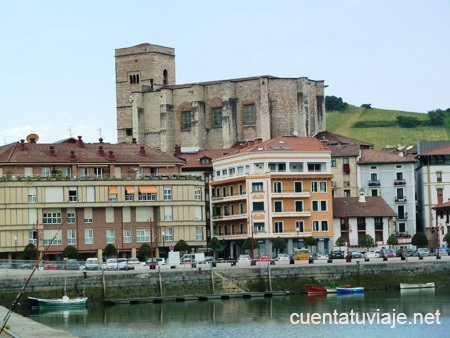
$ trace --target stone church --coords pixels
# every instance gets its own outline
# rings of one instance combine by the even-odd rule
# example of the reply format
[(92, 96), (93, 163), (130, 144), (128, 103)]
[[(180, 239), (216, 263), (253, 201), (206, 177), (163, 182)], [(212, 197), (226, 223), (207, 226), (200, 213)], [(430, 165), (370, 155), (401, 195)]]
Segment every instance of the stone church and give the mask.
[(324, 81), (311, 80), (305, 77), (293, 78), (280, 78), (268, 75), (243, 78), (183, 84), (176, 84), (175, 69), (175, 50), (171, 48), (144, 43), (136, 46), (115, 50), (118, 142), (131, 142), (133, 138), (139, 143), (158, 148), (165, 152), (173, 152), (175, 145), (208, 149), (229, 148), (237, 143), (258, 138), (265, 140), (284, 135), (294, 135), (310, 137), (326, 129)]

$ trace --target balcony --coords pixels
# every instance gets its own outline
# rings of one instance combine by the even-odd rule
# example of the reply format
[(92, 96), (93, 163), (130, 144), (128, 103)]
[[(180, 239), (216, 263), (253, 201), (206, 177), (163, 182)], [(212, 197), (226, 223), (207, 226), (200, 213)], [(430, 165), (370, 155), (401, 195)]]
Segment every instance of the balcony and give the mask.
[(370, 180), (368, 185), (371, 186), (380, 186), (380, 181), (378, 180)]
[(397, 222), (399, 220), (407, 220), (408, 218), (408, 213), (403, 213), (405, 214), (397, 214), (396, 218)]
[(396, 233), (396, 237), (401, 238), (411, 238), (411, 235), (407, 233), (409, 232), (396, 232), (395, 235)]
[(401, 197), (403, 198), (396, 197), (395, 200), (396, 203), (402, 203), (407, 202), (407, 198), (405, 197)]
[(405, 179), (396, 179), (398, 180), (394, 180), (394, 185), (406, 185), (406, 183)]

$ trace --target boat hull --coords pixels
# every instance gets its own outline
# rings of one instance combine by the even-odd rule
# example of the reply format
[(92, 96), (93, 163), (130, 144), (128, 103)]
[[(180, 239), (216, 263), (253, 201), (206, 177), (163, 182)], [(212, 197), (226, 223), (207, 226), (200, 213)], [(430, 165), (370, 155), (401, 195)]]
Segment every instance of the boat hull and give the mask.
[(428, 288), (434, 288), (435, 286), (434, 282), (429, 282), (431, 283), (400, 283), (400, 289), (411, 289)]
[(364, 293), (364, 288), (362, 287), (349, 287), (347, 288), (336, 288), (336, 290), (338, 295), (351, 294), (359, 294)]
[(86, 308), (87, 304), (87, 297), (71, 298), (65, 298), (65, 297), (57, 299), (42, 299), (38, 298), (28, 297), (29, 303), (32, 309), (65, 309), (82, 308)]

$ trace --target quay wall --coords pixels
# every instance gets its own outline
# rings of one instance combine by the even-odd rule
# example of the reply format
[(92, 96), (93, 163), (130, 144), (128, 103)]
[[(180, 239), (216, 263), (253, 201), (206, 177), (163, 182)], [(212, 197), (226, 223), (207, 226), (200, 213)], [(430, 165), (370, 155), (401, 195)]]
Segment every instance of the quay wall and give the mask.
[[(182, 267), (174, 269), (164, 266), (159, 269), (151, 270), (147, 267), (136, 271), (51, 271), (36, 270), (22, 295), (21, 303), (27, 305), (26, 296), (45, 298), (57, 298), (63, 296), (65, 288), (69, 297), (86, 295), (91, 303), (99, 302), (107, 299), (182, 296), (231, 293), (275, 291), (284, 291), (294, 293), (305, 293), (305, 284), (327, 285), (332, 282), (340, 285), (349, 284), (353, 286), (362, 286), (369, 290), (386, 290), (399, 288), (399, 283), (435, 282), (437, 287), (450, 287), (450, 261), (379, 262), (375, 264), (360, 261), (347, 264), (271, 265), (266, 263), (255, 266), (232, 266), (228, 263), (221, 263), (213, 267), (207, 264), (194, 267)], [(0, 304), (9, 305), (15, 299), (29, 277), (30, 271), (20, 270), (5, 270), (0, 273)]]

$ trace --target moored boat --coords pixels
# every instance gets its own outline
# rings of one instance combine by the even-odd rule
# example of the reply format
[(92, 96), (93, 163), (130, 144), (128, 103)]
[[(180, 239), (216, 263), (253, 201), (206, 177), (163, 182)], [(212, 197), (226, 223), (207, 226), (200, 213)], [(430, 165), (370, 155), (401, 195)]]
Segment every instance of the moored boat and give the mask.
[[(308, 294), (319, 294), (336, 293), (336, 286), (334, 283), (330, 283), (328, 287), (315, 285), (307, 284), (305, 286)], [(350, 285), (345, 285), (342, 287), (346, 288), (350, 287)]]
[(41, 308), (50, 309), (63, 309), (82, 308), (86, 308), (87, 304), (87, 297), (70, 298), (66, 296), (61, 297), (63, 298), (51, 299), (45, 299), (30, 297), (28, 297), (29, 303), (32, 309), (43, 309)]
[(364, 287), (340, 287), (336, 288), (337, 295), (352, 294), (359, 294), (364, 293)]
[(433, 288), (435, 287), (435, 283), (434, 282), (430, 282), (428, 283), (400, 283), (400, 289), (410, 289), (427, 288)]

